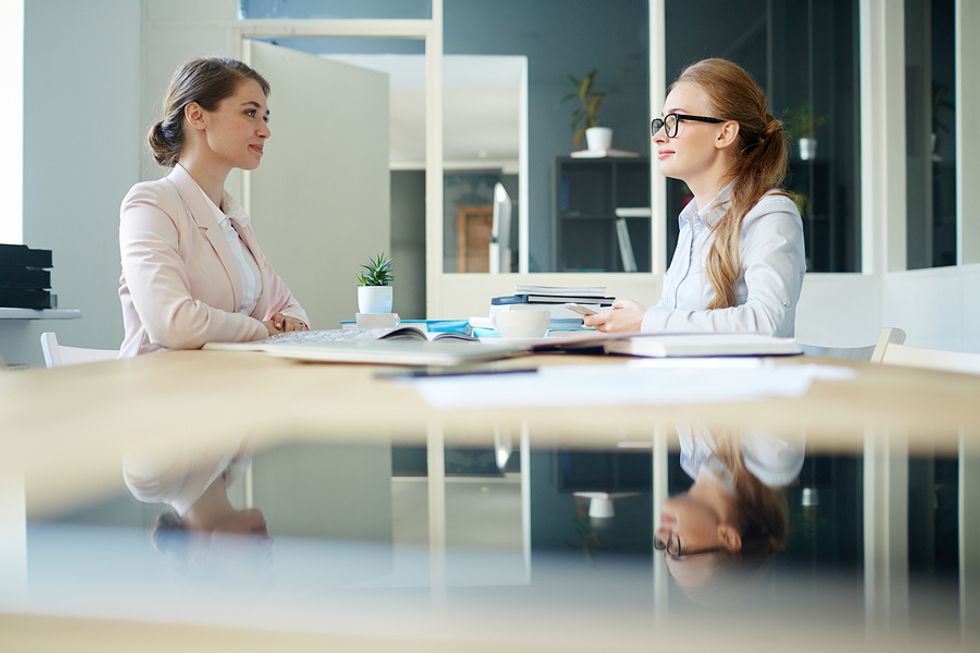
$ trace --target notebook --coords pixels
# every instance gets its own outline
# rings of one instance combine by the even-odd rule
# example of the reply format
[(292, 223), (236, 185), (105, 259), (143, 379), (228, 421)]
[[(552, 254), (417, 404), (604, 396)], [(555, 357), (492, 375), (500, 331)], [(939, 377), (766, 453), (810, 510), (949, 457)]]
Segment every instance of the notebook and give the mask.
[(780, 338), (754, 333), (652, 333), (650, 334), (633, 334), (621, 337), (614, 337), (604, 342), (604, 349), (608, 353), (648, 357), (686, 357), (798, 355), (804, 353), (793, 338)]

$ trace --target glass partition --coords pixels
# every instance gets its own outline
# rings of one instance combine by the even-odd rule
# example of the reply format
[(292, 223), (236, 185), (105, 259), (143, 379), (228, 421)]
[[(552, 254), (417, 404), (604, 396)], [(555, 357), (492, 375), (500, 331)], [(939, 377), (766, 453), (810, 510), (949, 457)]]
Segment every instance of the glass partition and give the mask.
[[(789, 173), (783, 187), (795, 193), (804, 224), (807, 272), (854, 272), (860, 269), (861, 231), (859, 171), (858, 12), (857, 0), (789, 0), (784, 2), (761, 0), (733, 3), (722, 0), (666, 0), (666, 49), (668, 85), (688, 63), (710, 56), (729, 58), (747, 69), (766, 93), (772, 113), (782, 119), (791, 142)], [(682, 182), (668, 180), (668, 257), (673, 255), (679, 229), (676, 217), (692, 195)]]
[(957, 244), (956, 225), (956, 174), (955, 43), (954, 0), (905, 0), (905, 13), (907, 190), (907, 267), (913, 269), (955, 265)]
[[(483, 263), (484, 242), (493, 237), (494, 206), (498, 217), (506, 203), (496, 199), (500, 183), (510, 203), (510, 237), (497, 233), (499, 248), (493, 256), (504, 271), (548, 272), (649, 270), (649, 74), (648, 4), (646, 0), (578, 0), (496, 1), (458, 0), (445, 3), (444, 24), (446, 91), (444, 145), (446, 174), (444, 271), (490, 271), (490, 262)], [(480, 105), (451, 105), (450, 62), (456, 55), (504, 61), (517, 57), (526, 63), (522, 102), (515, 102), (514, 85), (498, 86), (493, 93), (476, 90)], [(605, 93), (597, 114), (597, 125), (612, 128), (612, 143), (598, 144), (587, 158), (572, 158), (573, 152), (588, 149), (587, 140), (577, 141), (571, 123), (582, 106), (570, 77), (580, 81), (596, 70), (589, 96)], [(526, 138), (526, 172), (507, 164), (519, 158), (504, 152), (505, 161), (495, 162), (491, 147), (466, 147), (465, 141), (501, 132), (500, 143), (511, 141), (517, 154), (521, 146), (514, 136)], [(520, 232), (526, 233), (527, 252), (520, 251)], [(474, 82), (491, 71), (486, 67), (470, 77)], [(466, 125), (470, 133), (452, 131), (454, 123)], [(505, 133), (498, 131), (508, 121), (516, 128)], [(582, 116), (574, 127), (587, 126)], [(464, 156), (458, 164), (453, 161), (458, 152)], [(616, 209), (633, 209), (619, 216)]]

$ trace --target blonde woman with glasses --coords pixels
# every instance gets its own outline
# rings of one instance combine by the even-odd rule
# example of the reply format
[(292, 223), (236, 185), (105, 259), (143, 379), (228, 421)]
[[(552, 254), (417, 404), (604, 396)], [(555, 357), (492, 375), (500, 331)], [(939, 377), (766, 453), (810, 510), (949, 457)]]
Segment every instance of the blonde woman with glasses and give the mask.
[(695, 196), (679, 215), (680, 233), (674, 257), (665, 276), (660, 302), (649, 308), (631, 300), (618, 299), (610, 310), (585, 318), (585, 324), (603, 332), (670, 331), (758, 332), (787, 338), (794, 335), (795, 311), (805, 271), (802, 219), (791, 196), (778, 188), (786, 175), (788, 146), (782, 123), (768, 112), (765, 95), (747, 72), (730, 61), (715, 58), (702, 60), (686, 68), (672, 86), (665, 101), (663, 116), (652, 120), (651, 129), (661, 173), (686, 183)]

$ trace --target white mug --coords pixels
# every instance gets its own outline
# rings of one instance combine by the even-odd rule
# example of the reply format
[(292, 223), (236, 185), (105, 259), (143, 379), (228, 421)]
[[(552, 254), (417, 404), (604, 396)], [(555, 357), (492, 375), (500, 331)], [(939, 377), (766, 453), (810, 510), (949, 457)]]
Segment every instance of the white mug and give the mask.
[(550, 324), (550, 312), (546, 310), (506, 310), (494, 314), (493, 323), (495, 328), (501, 336), (513, 338), (536, 338), (543, 337), (546, 333)]

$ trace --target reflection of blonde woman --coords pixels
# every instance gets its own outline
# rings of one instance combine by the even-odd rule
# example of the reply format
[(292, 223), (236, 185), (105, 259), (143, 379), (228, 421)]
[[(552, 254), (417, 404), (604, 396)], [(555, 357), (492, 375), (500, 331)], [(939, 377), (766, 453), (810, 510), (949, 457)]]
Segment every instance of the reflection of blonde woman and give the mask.
[(664, 103), (663, 117), (652, 120), (651, 128), (661, 174), (684, 181), (695, 196), (680, 214), (680, 233), (675, 254), (664, 279), (660, 302), (649, 309), (632, 300), (618, 300), (611, 310), (585, 319), (585, 324), (601, 331), (751, 331), (783, 336), (793, 336), (795, 313), (805, 270), (802, 222), (792, 198), (776, 189), (784, 178), (787, 164), (787, 145), (781, 122), (768, 113), (765, 95), (743, 68), (723, 59), (705, 59), (686, 68), (673, 85)]
[(724, 565), (732, 563), (751, 566), (763, 561), (783, 547), (788, 531), (788, 507), (781, 489), (796, 480), (804, 461), (804, 446), (802, 437), (780, 437), (760, 432), (749, 432), (737, 437), (714, 437), (707, 431), (678, 427), (681, 447), (681, 466), (694, 481), (688, 492), (669, 498), (662, 506), (660, 523), (655, 534), (655, 547), (665, 552), (670, 573), (685, 587), (702, 585)]

